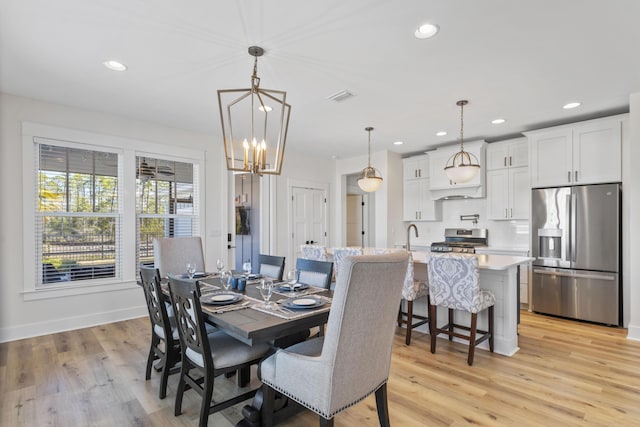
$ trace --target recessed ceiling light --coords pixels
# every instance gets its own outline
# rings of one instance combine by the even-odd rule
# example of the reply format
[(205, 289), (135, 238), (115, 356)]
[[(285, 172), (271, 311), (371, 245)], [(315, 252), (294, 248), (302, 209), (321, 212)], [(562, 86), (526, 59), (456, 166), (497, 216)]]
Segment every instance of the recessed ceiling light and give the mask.
[(123, 71), (127, 70), (127, 66), (117, 61), (113, 60), (108, 60), (103, 63), (106, 67), (112, 70), (117, 71)]
[(445, 131), (440, 131), (436, 133), (436, 136), (446, 136), (447, 134), (447, 132)]
[(430, 38), (436, 35), (439, 31), (439, 26), (434, 24), (427, 23), (422, 25), (416, 30), (414, 34), (416, 38), (421, 39), (425, 39)]
[(579, 102), (572, 102), (565, 104), (563, 107), (563, 109), (572, 109), (580, 106), (582, 104)]
[(490, 123), (495, 124), (500, 124), (505, 123), (506, 120), (501, 118), (497, 118), (499, 119), (495, 119)]
[(397, 145), (403, 145), (403, 141), (396, 141), (392, 144)]
[(272, 111), (272, 108), (270, 106), (266, 105), (265, 104), (264, 109), (262, 105), (258, 108), (258, 109), (263, 112), (268, 112)]

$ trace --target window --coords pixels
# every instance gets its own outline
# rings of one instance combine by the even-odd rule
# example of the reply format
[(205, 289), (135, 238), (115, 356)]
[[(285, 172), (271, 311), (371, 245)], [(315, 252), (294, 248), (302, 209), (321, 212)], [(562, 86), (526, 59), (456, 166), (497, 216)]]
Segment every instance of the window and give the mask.
[(62, 282), (84, 281), (102, 278), (115, 278), (120, 276), (118, 259), (120, 255), (120, 223), (121, 225), (118, 157), (118, 153), (88, 148), (82, 148), (78, 145), (54, 145), (56, 141), (39, 140), (36, 144), (36, 192), (35, 235), (37, 252), (36, 259), (36, 271), (41, 272), (36, 278), (36, 286), (45, 286)]
[(141, 263), (153, 264), (153, 239), (165, 237), (181, 237), (199, 235), (198, 207), (196, 203), (197, 185), (197, 165), (191, 163), (136, 156), (136, 204), (138, 236), (137, 266)]

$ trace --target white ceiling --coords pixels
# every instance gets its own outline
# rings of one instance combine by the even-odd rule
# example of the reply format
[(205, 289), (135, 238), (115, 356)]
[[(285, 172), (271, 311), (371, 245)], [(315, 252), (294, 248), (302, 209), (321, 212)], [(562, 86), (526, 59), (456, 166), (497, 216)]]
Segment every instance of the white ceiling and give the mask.
[[(372, 150), (390, 149), (405, 154), (456, 141), (459, 131), (458, 99), (469, 99), (465, 112), (465, 140), (483, 138), (493, 141), (539, 127), (628, 111), (628, 94), (640, 91), (640, 0), (526, 0), (342, 0), (322, 1), (282, 0), (186, 0), (1, 0), (0, 5), (0, 90), (8, 93), (211, 134), (216, 143), (221, 138), (216, 89), (248, 87), (253, 64), (246, 48), (257, 44), (267, 51), (257, 64), (262, 88), (286, 90), (292, 113), (287, 145), (316, 155), (345, 157), (366, 153), (366, 126), (373, 126)], [(425, 21), (438, 24), (442, 30), (434, 39), (418, 40), (413, 36), (414, 30)], [(127, 72), (111, 72), (101, 64), (108, 59), (117, 59), (129, 66)], [(357, 96), (339, 103), (325, 99), (330, 95), (346, 88)], [(583, 103), (580, 108), (565, 111), (560, 106), (574, 99)], [(490, 121), (501, 116), (508, 122), (493, 126)], [(438, 130), (448, 130), (447, 137), (435, 137)], [(391, 145), (396, 140), (405, 141), (403, 146)]]

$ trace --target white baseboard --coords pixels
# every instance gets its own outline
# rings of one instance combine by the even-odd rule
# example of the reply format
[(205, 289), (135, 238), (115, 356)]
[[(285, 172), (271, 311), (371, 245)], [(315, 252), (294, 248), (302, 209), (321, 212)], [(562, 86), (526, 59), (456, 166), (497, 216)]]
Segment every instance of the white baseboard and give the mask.
[(77, 316), (59, 319), (55, 319), (5, 328), (0, 328), (0, 343), (49, 334), (84, 328), (109, 323), (141, 317), (149, 315), (145, 305), (135, 307), (131, 307), (123, 309), (97, 313), (81, 316)]
[(638, 341), (640, 341), (640, 326), (628, 325), (628, 330), (627, 339)]

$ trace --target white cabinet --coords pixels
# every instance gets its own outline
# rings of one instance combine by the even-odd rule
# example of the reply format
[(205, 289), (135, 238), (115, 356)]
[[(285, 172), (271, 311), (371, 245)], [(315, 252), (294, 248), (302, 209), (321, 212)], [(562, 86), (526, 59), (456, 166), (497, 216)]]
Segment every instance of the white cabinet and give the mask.
[[(520, 293), (520, 304), (528, 304), (529, 300), (529, 289), (528, 285), (529, 281), (529, 267), (530, 263), (525, 264), (521, 264), (519, 278), (520, 285), (519, 289)], [(513, 256), (524, 256), (528, 257), (529, 253), (528, 249), (510, 249), (488, 248), (476, 248), (476, 254), (489, 254)]]
[(416, 221), (439, 220), (440, 215), (439, 202), (433, 201), (430, 193), (429, 164), (428, 154), (404, 159), (403, 162), (404, 175), (403, 200), (403, 221)]
[(622, 178), (621, 171), (622, 128), (623, 116), (615, 116), (610, 118), (592, 120), (569, 125), (534, 131), (524, 133), (529, 138), (530, 152), (530, 166), (531, 186), (535, 188), (540, 187), (616, 182), (620, 182)]
[(497, 220), (528, 219), (529, 213), (529, 199), (530, 189), (527, 163), (528, 153), (527, 139), (522, 138), (489, 144), (486, 151), (487, 163), (487, 202), (488, 210), (487, 215), (489, 219)]
[(448, 161), (454, 154), (460, 150), (460, 146), (456, 145), (441, 147), (429, 153), (430, 187), (436, 198), (452, 196), (473, 197), (484, 197), (485, 169), (485, 151), (486, 143), (483, 141), (476, 141), (464, 144), (464, 149), (478, 159), (481, 167), (479, 172), (471, 181), (463, 183), (457, 183), (450, 180), (446, 174), (444, 168)]

